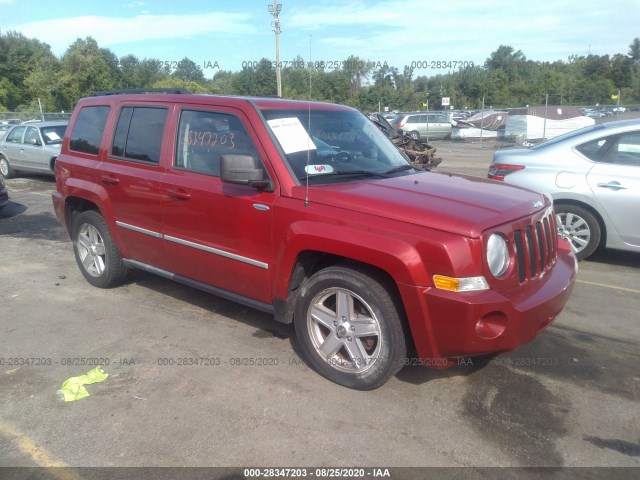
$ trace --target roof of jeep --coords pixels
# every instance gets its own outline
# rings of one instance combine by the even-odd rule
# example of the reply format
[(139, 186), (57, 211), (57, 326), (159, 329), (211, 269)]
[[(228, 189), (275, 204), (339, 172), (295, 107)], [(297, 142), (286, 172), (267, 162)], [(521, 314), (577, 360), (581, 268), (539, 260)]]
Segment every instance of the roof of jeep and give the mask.
[(106, 101), (109, 103), (133, 101), (138, 102), (161, 102), (194, 104), (192, 103), (231, 106), (237, 105), (240, 102), (246, 102), (255, 104), (260, 109), (286, 109), (305, 110), (309, 108), (316, 110), (353, 110), (352, 107), (336, 104), (302, 100), (295, 100), (270, 97), (232, 96), (182, 93), (178, 94), (172, 93), (156, 93), (144, 94), (137, 93), (133, 94), (125, 94), (94, 96), (85, 98), (80, 101), (83, 103), (98, 104)]

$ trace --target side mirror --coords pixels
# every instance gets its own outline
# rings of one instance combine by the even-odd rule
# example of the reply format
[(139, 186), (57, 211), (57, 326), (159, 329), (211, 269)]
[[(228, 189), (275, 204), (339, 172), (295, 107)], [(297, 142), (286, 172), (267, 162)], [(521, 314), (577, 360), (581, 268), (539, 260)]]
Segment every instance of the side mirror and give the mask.
[(41, 144), (41, 143), (38, 139), (32, 138), (27, 141), (28, 144), (36, 146), (40, 146)]
[(265, 178), (264, 168), (256, 167), (256, 160), (252, 155), (236, 154), (223, 154), (221, 157), (221, 178), (223, 182), (244, 185), (248, 185), (260, 191), (273, 191), (273, 186), (270, 180)]

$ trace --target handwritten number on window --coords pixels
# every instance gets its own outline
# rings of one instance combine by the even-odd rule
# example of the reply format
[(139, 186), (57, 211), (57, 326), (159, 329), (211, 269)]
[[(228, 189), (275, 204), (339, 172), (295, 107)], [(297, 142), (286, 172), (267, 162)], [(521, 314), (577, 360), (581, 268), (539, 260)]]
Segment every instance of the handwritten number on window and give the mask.
[(188, 143), (191, 147), (197, 145), (202, 146), (213, 147), (217, 144), (224, 145), (229, 150), (235, 148), (235, 133), (229, 133), (219, 134), (216, 132), (190, 130), (188, 136)]

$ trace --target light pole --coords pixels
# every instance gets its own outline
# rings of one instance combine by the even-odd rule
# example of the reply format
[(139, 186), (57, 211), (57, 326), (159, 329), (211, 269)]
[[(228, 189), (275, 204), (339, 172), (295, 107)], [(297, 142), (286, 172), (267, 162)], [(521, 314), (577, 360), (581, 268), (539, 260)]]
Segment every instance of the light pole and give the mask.
[(274, 0), (273, 4), (268, 5), (268, 11), (273, 15), (274, 19), (272, 22), (273, 30), (275, 32), (276, 42), (276, 71), (277, 89), (277, 93), (278, 97), (282, 97), (281, 76), (281, 67), (279, 59), (279, 38), (281, 31), (279, 18), (279, 14), (282, 10), (282, 4), (277, 3), (277, 0)]

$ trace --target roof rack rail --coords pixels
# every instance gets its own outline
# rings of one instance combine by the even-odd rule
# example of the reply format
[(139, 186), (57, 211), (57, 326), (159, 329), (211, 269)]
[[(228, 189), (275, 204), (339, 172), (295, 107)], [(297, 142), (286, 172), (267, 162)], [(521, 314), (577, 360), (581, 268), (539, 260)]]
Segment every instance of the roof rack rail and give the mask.
[(128, 94), (151, 93), (159, 93), (182, 94), (187, 94), (192, 93), (186, 89), (176, 88), (140, 88), (138, 89), (124, 89), (114, 90), (96, 91), (90, 96), (102, 96), (109, 95)]

